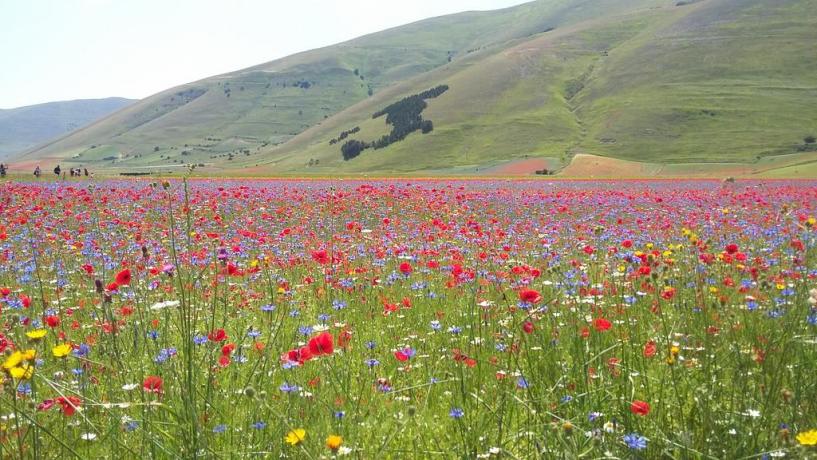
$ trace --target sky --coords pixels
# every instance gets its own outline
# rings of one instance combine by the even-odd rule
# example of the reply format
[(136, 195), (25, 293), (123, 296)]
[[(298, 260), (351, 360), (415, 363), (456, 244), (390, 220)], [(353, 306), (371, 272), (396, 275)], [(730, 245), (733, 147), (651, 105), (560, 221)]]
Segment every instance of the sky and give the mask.
[(0, 0), (0, 108), (4, 109), (52, 101), (118, 96), (139, 99), (180, 84), (262, 63), (302, 51), (336, 43), (362, 35), (426, 18), (468, 10), (488, 10), (522, 4), (525, 0), (115, 0)]

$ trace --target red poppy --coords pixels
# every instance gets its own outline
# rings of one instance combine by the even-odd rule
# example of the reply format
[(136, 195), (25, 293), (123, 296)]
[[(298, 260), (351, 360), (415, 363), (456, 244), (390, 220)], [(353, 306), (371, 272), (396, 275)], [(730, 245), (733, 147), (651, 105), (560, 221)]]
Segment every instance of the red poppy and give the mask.
[(296, 353), (297, 359), (296, 361), (302, 364), (303, 363), (313, 358), (314, 356), (310, 350), (308, 346), (304, 346), (298, 349)]
[(636, 415), (645, 416), (650, 412), (650, 404), (644, 401), (636, 400), (632, 402), (630, 408), (631, 412)]
[(61, 396), (56, 398), (55, 402), (61, 405), (61, 410), (65, 416), (71, 416), (75, 413), (76, 409), (80, 407), (81, 401), (78, 397), (72, 396), (65, 397)]
[(163, 381), (161, 377), (153, 375), (146, 377), (143, 382), (143, 389), (148, 392), (155, 393), (163, 393)]
[(644, 356), (648, 358), (653, 357), (656, 353), (657, 349), (656, 344), (655, 342), (651, 340), (646, 343), (644, 347), (643, 354)]
[(325, 264), (329, 263), (330, 259), (329, 258), (326, 250), (320, 250), (316, 251), (312, 251), (311, 255), (312, 255), (313, 260), (314, 260), (320, 264)]
[(227, 356), (228, 356), (236, 349), (236, 345), (234, 343), (230, 343), (225, 345), (224, 345), (221, 350), (222, 355)]
[(542, 296), (538, 291), (531, 289), (524, 289), (519, 292), (519, 298), (523, 301), (529, 303), (537, 303), (542, 300)]
[(400, 272), (404, 274), (404, 275), (408, 275), (412, 273), (413, 269), (409, 262), (404, 262), (400, 264), (399, 268)]
[(208, 339), (213, 342), (221, 342), (227, 339), (228, 337), (224, 329), (218, 329), (208, 334)]
[(535, 328), (533, 323), (529, 321), (527, 321), (523, 324), (522, 328), (525, 333), (530, 334), (534, 331)]
[(313, 355), (332, 354), (334, 350), (334, 340), (332, 335), (328, 332), (324, 332), (309, 340), (308, 346), (310, 351)]
[(352, 338), (352, 332), (347, 329), (343, 329), (338, 336), (338, 346), (342, 348), (347, 348)]
[(671, 287), (667, 287), (661, 292), (661, 297), (665, 299), (665, 300), (669, 300), (673, 298), (676, 292), (676, 289)]
[(602, 318), (596, 318), (593, 322), (594, 329), (597, 331), (606, 331), (612, 328), (612, 324), (609, 320)]
[(130, 269), (125, 268), (116, 275), (115, 280), (116, 283), (121, 286), (124, 285), (130, 285), (131, 281), (131, 274)]
[(739, 248), (737, 244), (731, 243), (733, 244), (728, 244), (725, 249), (728, 254), (734, 254), (738, 252)]
[(52, 315), (45, 317), (45, 322), (49, 327), (54, 328), (58, 327), (60, 323), (60, 319), (56, 316)]

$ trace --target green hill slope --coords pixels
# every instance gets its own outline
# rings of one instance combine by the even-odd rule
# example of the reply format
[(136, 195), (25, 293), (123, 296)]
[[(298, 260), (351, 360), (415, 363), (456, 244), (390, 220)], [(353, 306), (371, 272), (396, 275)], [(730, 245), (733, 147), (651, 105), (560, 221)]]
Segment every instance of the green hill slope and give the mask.
[[(577, 152), (658, 164), (709, 163), (774, 165), (774, 158), (797, 154), (800, 164), (817, 160), (817, 152), (802, 139), (817, 132), (817, 60), (811, 59), (817, 39), (817, 15), (810, 0), (703, 0), (688, 2), (653, 0), (543, 0), (493, 12), (470, 12), (431, 19), (175, 88), (146, 99), (94, 125), (26, 155), (26, 159), (66, 159), (119, 169), (196, 163), (208, 165), (201, 171), (241, 170), (245, 174), (314, 173), (476, 173), (526, 158), (545, 158), (550, 169), (568, 164)], [(449, 87), (442, 95), (428, 99), (420, 117), (433, 122), (433, 131), (423, 135), (419, 130), (384, 148), (368, 148), (347, 162), (341, 154), (341, 145), (350, 140), (375, 143), (395, 127), (372, 115), (397, 101), (443, 84)], [(331, 142), (354, 127), (356, 131), (339, 142)]]

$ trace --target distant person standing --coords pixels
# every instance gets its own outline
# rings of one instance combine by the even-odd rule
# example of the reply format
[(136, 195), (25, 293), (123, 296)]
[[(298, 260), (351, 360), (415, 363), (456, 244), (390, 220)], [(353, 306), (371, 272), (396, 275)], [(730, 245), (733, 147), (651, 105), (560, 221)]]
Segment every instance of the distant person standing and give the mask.
[(5, 177), (7, 172), (7, 166), (4, 164), (0, 163), (0, 177)]
[(57, 165), (54, 169), (53, 171), (55, 175), (59, 178), (59, 177), (61, 173), (61, 169), (60, 165)]
[(41, 174), (41, 170), (39, 165), (37, 165), (34, 171), (34, 176), (37, 178), (39, 178)]
[(89, 176), (89, 172), (88, 172), (87, 168), (84, 168), (84, 176), (88, 177)]

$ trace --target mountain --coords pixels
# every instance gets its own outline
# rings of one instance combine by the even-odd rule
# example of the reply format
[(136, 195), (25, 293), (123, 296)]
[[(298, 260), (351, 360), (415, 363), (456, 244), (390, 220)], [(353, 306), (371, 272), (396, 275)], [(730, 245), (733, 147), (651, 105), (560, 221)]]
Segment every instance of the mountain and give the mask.
[(434, 18), (174, 88), (148, 98), (53, 143), (27, 152), (21, 160), (68, 161), (116, 170), (202, 164), (201, 173), (284, 174), (418, 174), (531, 173), (536, 169), (561, 170), (579, 175), (629, 174), (696, 175), (737, 173), (744, 174), (814, 171), (817, 154), (810, 137), (817, 134), (817, 60), (812, 59), (817, 36), (817, 17), (812, 0), (541, 0), (497, 11), (462, 13)]
[(134, 102), (133, 99), (115, 98), (77, 100), (69, 101), (52, 102), (4, 110), (0, 108), (0, 158), (9, 157), (56, 137), (64, 135), (112, 113)]

